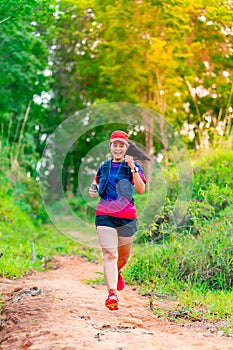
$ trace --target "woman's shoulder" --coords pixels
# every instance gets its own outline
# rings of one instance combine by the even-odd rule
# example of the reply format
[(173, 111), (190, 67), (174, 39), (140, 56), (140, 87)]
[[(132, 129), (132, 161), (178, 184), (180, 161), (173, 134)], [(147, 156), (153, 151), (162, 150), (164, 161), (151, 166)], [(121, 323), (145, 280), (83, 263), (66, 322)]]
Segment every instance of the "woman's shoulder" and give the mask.
[(105, 160), (100, 163), (100, 166), (107, 165), (111, 164), (112, 160), (113, 159), (107, 159), (109, 160)]
[(98, 170), (100, 170), (104, 167), (108, 167), (111, 163), (112, 160), (110, 159), (103, 161), (99, 164)]

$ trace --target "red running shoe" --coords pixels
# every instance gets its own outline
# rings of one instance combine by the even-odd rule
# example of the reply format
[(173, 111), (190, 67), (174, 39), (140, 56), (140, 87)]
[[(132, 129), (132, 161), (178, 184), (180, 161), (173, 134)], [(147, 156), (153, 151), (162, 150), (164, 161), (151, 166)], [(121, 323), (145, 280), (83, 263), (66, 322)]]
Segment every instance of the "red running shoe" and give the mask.
[(112, 292), (110, 292), (107, 299), (106, 299), (105, 303), (106, 307), (110, 310), (118, 310), (118, 298), (116, 294)]
[(122, 276), (120, 271), (119, 270), (118, 277), (117, 290), (119, 291), (123, 290), (125, 286), (125, 282)]

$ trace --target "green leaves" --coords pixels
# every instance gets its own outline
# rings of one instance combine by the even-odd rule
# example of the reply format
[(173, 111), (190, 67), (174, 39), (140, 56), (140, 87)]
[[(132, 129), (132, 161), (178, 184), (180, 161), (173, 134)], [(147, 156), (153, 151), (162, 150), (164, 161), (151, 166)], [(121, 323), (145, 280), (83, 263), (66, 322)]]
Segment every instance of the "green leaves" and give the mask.
[[(42, 135), (48, 135), (66, 118), (77, 111), (87, 107), (105, 102), (130, 102), (142, 105), (160, 113), (182, 134), (189, 147), (203, 148), (218, 142), (220, 138), (229, 137), (232, 126), (232, 49), (233, 37), (231, 32), (232, 20), (232, 4), (219, 0), (216, 5), (216, 0), (166, 1), (117, 1), (83, 0), (78, 2), (73, 0), (57, 1), (34, 0), (29, 2), (25, 0), (0, 0), (0, 64), (2, 68), (0, 78), (0, 101), (1, 133), (10, 143), (17, 142), (27, 108), (31, 102), (30, 114), (25, 128), (26, 142), (31, 144), (28, 134), (34, 135), (37, 151), (41, 154), (44, 144), (40, 139)], [(75, 157), (70, 157), (65, 166), (69, 167), (71, 159), (75, 159), (75, 164), (79, 163), (83, 154), (74, 150)], [(146, 137), (146, 147), (152, 151), (159, 147)], [(152, 120), (143, 120), (144, 125), (150, 125)], [(84, 141), (80, 147), (85, 151), (86, 144)], [(166, 137), (164, 130), (164, 143)]]

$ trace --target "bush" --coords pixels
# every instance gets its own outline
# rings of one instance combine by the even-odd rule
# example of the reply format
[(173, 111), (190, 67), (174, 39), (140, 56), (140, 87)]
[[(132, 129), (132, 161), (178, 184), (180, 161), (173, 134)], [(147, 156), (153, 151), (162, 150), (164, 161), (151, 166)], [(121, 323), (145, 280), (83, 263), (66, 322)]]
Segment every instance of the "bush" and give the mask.
[(226, 184), (225, 187), (221, 187), (214, 183), (212, 183), (207, 186), (206, 190), (200, 189), (198, 193), (201, 199), (206, 203), (206, 202), (210, 204), (215, 209), (215, 213), (217, 214), (228, 206), (232, 207), (233, 203), (233, 189)]
[[(153, 222), (148, 225), (145, 225), (146, 229), (145, 227), (137, 236), (137, 242), (140, 243), (151, 242), (155, 242), (159, 243), (164, 241), (164, 239), (168, 240), (172, 237), (178, 233), (186, 235), (189, 234), (198, 235), (201, 229), (204, 225), (210, 221), (212, 221), (215, 215), (215, 211), (214, 207), (207, 202), (203, 202), (197, 201), (193, 199), (189, 203), (178, 201), (172, 201), (167, 198), (164, 206), (154, 217)], [(187, 210), (182, 214), (184, 206)]]
[(158, 242), (173, 236), (177, 231), (186, 235), (190, 234), (198, 235), (201, 228), (209, 223), (225, 216), (230, 219), (230, 214), (233, 203), (233, 162), (230, 160), (233, 159), (233, 151), (229, 150), (219, 151), (199, 157), (194, 160), (193, 194), (192, 199), (188, 202), (182, 202), (177, 200), (177, 181), (173, 167), (170, 171), (165, 171), (165, 175), (168, 179), (169, 189), (164, 206), (156, 214), (151, 221), (142, 232), (138, 238), (138, 242), (154, 241)]
[[(142, 231), (137, 233), (137, 243), (142, 244), (141, 249), (145, 249), (143, 256), (137, 257), (132, 262), (128, 272), (130, 279), (156, 286), (167, 283), (170, 289), (190, 283), (203, 288), (217, 290), (231, 290), (233, 285), (233, 272), (232, 268), (233, 258), (233, 250), (232, 246), (233, 236), (232, 228), (233, 222), (232, 212), (233, 198), (233, 161), (233, 151), (227, 150), (222, 152), (218, 151), (199, 157), (194, 160), (193, 198), (188, 203), (178, 202), (174, 196), (177, 190), (177, 183), (173, 168), (170, 175), (166, 174), (170, 179), (169, 183), (170, 189), (168, 193), (172, 196), (166, 198), (164, 206), (154, 217), (150, 225), (141, 225)], [(187, 211), (183, 209), (188, 205)]]
[(215, 184), (219, 189), (224, 188), (227, 186), (232, 188), (233, 184), (233, 161), (232, 163), (233, 155), (233, 150), (219, 150), (210, 152), (206, 155), (198, 155), (198, 154), (194, 157), (193, 166), (194, 175), (193, 194), (194, 197), (198, 199), (201, 194), (199, 189), (206, 190), (209, 188), (211, 184)]
[(197, 237), (191, 235), (185, 236), (173, 233), (173, 240), (168, 241), (164, 241), (162, 245), (151, 244), (140, 247), (140, 254), (134, 256), (129, 265), (127, 271), (128, 280), (133, 281), (137, 281), (142, 284), (153, 285), (154, 289), (157, 288), (157, 284), (167, 284), (168, 286), (181, 285), (184, 287), (187, 282), (200, 287), (212, 290), (231, 290), (233, 286), (233, 272), (232, 268), (233, 260), (233, 236), (231, 230), (231, 224), (228, 222), (218, 222), (219, 225), (213, 224), (206, 225), (201, 231)]

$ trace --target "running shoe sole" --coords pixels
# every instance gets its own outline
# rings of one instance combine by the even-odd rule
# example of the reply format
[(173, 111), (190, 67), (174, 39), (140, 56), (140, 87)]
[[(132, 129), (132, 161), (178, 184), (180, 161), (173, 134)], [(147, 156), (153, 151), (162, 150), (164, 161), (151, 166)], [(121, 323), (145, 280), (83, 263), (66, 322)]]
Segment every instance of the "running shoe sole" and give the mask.
[(110, 295), (106, 300), (105, 304), (108, 309), (112, 311), (114, 310), (118, 310), (118, 299), (116, 295)]

